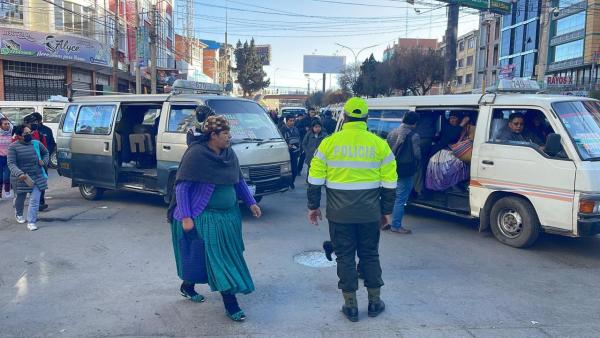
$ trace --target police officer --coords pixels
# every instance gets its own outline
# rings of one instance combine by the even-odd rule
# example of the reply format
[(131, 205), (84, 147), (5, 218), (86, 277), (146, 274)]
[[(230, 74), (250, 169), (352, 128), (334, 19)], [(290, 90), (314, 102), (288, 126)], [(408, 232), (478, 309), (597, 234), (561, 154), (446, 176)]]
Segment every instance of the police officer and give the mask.
[(385, 310), (385, 304), (380, 298), (380, 289), (383, 283), (378, 250), (380, 235), (380, 226), (390, 224), (397, 182), (396, 163), (394, 155), (386, 141), (371, 133), (367, 129), (368, 106), (365, 100), (356, 97), (348, 100), (344, 107), (345, 120), (342, 130), (324, 139), (318, 148), (311, 163), (308, 181), (308, 217), (311, 224), (317, 225), (322, 216), (320, 209), (321, 187), (326, 185), (327, 199), (326, 216), (329, 222), (329, 230), (337, 260), (338, 287), (342, 290), (344, 301), (342, 311), (349, 320), (354, 322), (358, 321), (358, 309), (356, 295), (358, 287), (358, 279), (355, 256), (358, 255), (365, 286), (368, 292), (368, 315), (373, 318)]

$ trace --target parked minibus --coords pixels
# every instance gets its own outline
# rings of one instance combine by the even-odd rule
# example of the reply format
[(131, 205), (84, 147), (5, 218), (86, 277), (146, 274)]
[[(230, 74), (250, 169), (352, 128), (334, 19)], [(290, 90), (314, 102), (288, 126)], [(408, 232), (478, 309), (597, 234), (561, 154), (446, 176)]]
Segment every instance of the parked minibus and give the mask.
[(291, 165), (287, 146), (276, 127), (263, 108), (255, 102), (233, 97), (217, 95), (220, 91), (205, 84), (200, 87), (193, 82), (178, 80), (174, 85), (174, 94), (77, 97), (67, 104), (64, 116), (60, 124), (57, 138), (59, 174), (72, 178), (72, 186), (77, 186), (85, 199), (99, 199), (105, 190), (126, 190), (161, 195), (168, 202), (173, 192), (176, 172), (186, 147), (186, 132), (197, 123), (197, 111), (224, 115), (230, 122), (233, 148), (238, 156), (242, 173), (258, 202), (262, 196), (287, 191), (291, 181)]
[[(479, 219), (480, 231), (490, 228), (497, 240), (514, 247), (526, 247), (533, 244), (542, 232), (574, 237), (594, 235), (600, 233), (600, 102), (589, 98), (571, 96), (503, 93), (493, 93), (482, 95), (411, 96), (368, 99), (369, 111), (369, 129), (383, 137), (394, 128), (398, 127), (405, 113), (409, 111), (417, 112), (422, 120), (431, 128), (430, 135), (438, 134), (446, 122), (449, 114), (455, 111), (471, 117), (475, 127), (471, 158), (466, 164), (469, 171), (469, 178), (459, 186), (442, 191), (433, 191), (426, 189), (424, 193), (411, 195), (409, 204), (467, 218)], [(507, 141), (498, 136), (509, 127), (509, 117), (517, 112), (523, 116), (541, 116), (541, 127), (546, 130), (546, 138), (543, 144)], [(427, 167), (433, 154), (428, 154), (424, 160), (424, 175), (427, 175)]]

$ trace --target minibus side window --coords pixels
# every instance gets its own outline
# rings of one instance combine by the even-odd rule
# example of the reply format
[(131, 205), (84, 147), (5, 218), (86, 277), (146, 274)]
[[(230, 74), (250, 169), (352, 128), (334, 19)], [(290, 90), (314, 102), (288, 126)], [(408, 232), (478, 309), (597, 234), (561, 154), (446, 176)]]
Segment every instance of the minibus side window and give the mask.
[(0, 112), (7, 118), (15, 125), (19, 125), (19, 124), (23, 123), (23, 118), (27, 115), (31, 113), (35, 112), (35, 109), (31, 107), (23, 108), (25, 107), (0, 107)]
[(114, 105), (94, 105), (92, 106), (82, 106), (79, 113), (75, 127), (75, 133), (80, 134), (110, 135), (113, 116), (116, 110)]
[(58, 108), (44, 107), (43, 110), (43, 122), (46, 123), (59, 123), (61, 114), (63, 110), (62, 108)]
[(177, 133), (185, 133), (194, 126), (196, 119), (196, 107), (189, 105), (181, 106), (183, 105), (173, 105), (170, 110), (167, 128), (166, 132)]
[(77, 114), (77, 110), (78, 106), (76, 105), (73, 105), (69, 106), (65, 114), (61, 128), (61, 130), (65, 133), (72, 133), (74, 129)]
[(545, 146), (547, 134), (554, 133), (554, 131), (546, 117), (541, 111), (534, 109), (523, 109), (497, 108), (493, 110), (489, 136), (489, 141), (495, 143), (500, 143)]

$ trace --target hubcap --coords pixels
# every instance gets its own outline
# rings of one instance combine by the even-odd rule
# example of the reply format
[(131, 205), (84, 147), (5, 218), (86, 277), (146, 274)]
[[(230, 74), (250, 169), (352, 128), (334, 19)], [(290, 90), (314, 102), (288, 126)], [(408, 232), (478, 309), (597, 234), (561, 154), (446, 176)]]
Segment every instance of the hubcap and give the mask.
[(522, 233), (523, 227), (522, 217), (516, 210), (512, 209), (503, 209), (498, 215), (497, 223), (500, 231), (505, 237), (513, 239), (518, 237)]
[(95, 189), (96, 188), (90, 185), (82, 185), (82, 190), (84, 193), (84, 194), (89, 196), (94, 194)]

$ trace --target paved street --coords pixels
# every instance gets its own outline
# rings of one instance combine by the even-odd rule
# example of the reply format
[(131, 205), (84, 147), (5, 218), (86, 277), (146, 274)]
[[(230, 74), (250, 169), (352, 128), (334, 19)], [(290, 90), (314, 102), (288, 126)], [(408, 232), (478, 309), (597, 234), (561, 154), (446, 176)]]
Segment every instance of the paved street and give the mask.
[(546, 235), (533, 249), (519, 250), (502, 245), (489, 234), (478, 234), (473, 223), (423, 211), (410, 211), (406, 223), (415, 233), (404, 237), (388, 233), (382, 234), (381, 249), (385, 283), (383, 297), (389, 308), (376, 320), (366, 317), (366, 291), (361, 289), (359, 301), (361, 319), (359, 323), (346, 322), (339, 311), (342, 302), (334, 267), (310, 268), (295, 263), (293, 257), (302, 251), (318, 249), (328, 234), (326, 226), (312, 227), (305, 221), (305, 188), (300, 182), (295, 191), (267, 197), (262, 202), (264, 217), (257, 221), (244, 212), (246, 255), (257, 289), (255, 293), (239, 298), (248, 316), (246, 323), (233, 323), (224, 316), (220, 295), (209, 292), (204, 285), (197, 289), (207, 297), (207, 303), (194, 304), (179, 297), (179, 284), (174, 265), (169, 226), (165, 222), (165, 208), (161, 198), (130, 193), (107, 193), (103, 201), (85, 202), (67, 180), (53, 176), (48, 201), (52, 210), (43, 214), (38, 232), (30, 232), (14, 221), (10, 201), (0, 201), (0, 336), (16, 337), (50, 336), (59, 337), (90, 336), (225, 336), (280, 337), (284, 336), (331, 337), (353, 336), (386, 337), (600, 337), (600, 238), (574, 239)]

